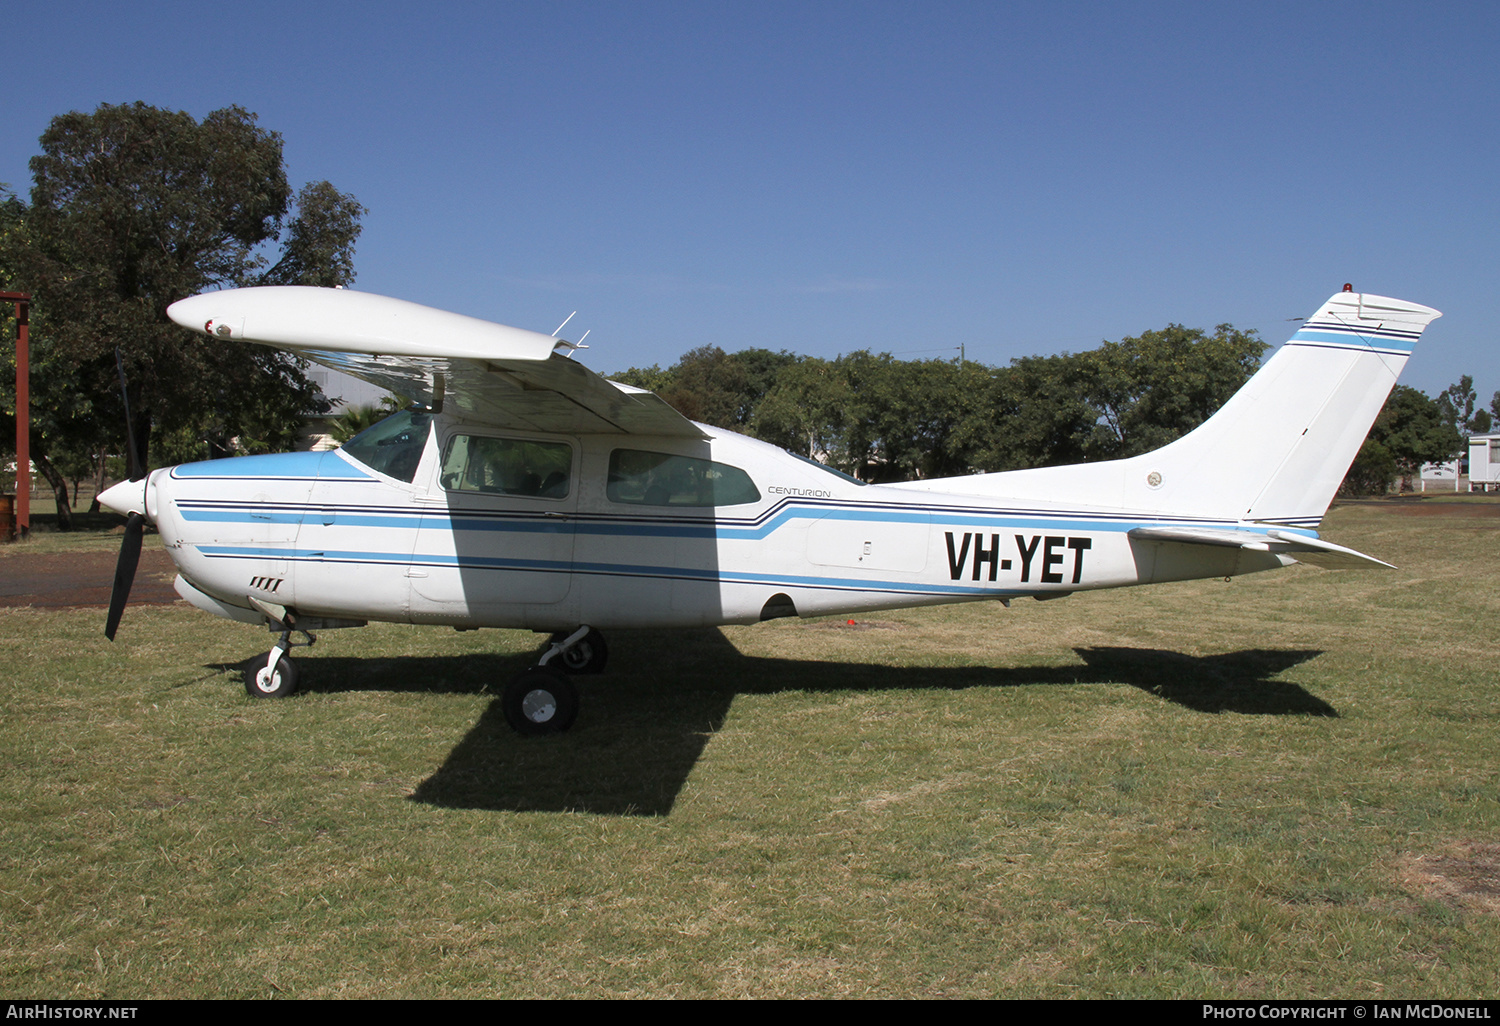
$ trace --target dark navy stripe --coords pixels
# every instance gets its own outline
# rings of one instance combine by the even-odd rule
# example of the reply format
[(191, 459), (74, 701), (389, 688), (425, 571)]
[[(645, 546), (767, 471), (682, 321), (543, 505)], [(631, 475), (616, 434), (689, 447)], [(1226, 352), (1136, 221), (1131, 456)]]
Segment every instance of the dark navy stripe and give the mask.
[(1034, 590), (986, 589), (960, 585), (928, 584), (905, 581), (868, 581), (851, 579), (684, 568), (603, 564), (578, 564), (556, 561), (418, 556), (404, 557), (390, 553), (324, 552), (206, 545), (199, 550), (205, 557), (219, 559), (274, 559), (296, 562), (334, 563), (399, 567), (423, 566), (436, 568), (537, 573), (568, 572), (591, 576), (613, 576), (752, 586), (797, 587), (818, 590), (924, 596), (944, 595), (949, 596), (997, 597), (1032, 594)]

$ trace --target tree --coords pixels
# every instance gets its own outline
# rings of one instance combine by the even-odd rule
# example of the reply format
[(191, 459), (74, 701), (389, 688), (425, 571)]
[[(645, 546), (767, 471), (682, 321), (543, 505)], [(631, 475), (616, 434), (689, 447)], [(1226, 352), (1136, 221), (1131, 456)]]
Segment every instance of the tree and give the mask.
[(991, 372), (982, 365), (937, 359), (904, 361), (859, 350), (838, 360), (849, 398), (844, 404), (845, 430), (840, 458), (846, 469), (868, 481), (883, 482), (963, 475), (975, 466), (976, 424), (991, 420), (986, 400)]
[(1096, 377), (1089, 353), (1015, 358), (1008, 367), (996, 370), (990, 387), (988, 424), (975, 427), (983, 437), (974, 460), (975, 466), (988, 471), (995, 471), (1070, 464), (1085, 461), (1096, 452), (1115, 448), (1116, 435), (1100, 426), (1100, 411), (1088, 398)]
[(801, 358), (786, 350), (774, 351), (762, 348), (752, 348), (733, 353), (732, 357), (740, 366), (742, 373), (742, 389), (735, 422), (739, 429), (747, 429), (754, 422), (756, 411), (785, 370), (797, 363)]
[(393, 410), (383, 401), (382, 403), (348, 407), (331, 422), (329, 433), (332, 440), (339, 444), (343, 444), (391, 414)]
[[(22, 241), (8, 253), (15, 275), (35, 297), (34, 340), (49, 370), (33, 404), (50, 409), (34, 451), (45, 474), (48, 453), (57, 447), (106, 444), (118, 453), (126, 447), (114, 352), (119, 349), (127, 374), (135, 437), (147, 456), (158, 432), (214, 454), (227, 454), (233, 437), (262, 448), (288, 447), (306, 415), (328, 409), (326, 401), (302, 373), (305, 364), (265, 347), (208, 343), (169, 323), (165, 310), (175, 300), (213, 288), (268, 284), (346, 285), (353, 278), (353, 248), (364, 207), (323, 181), (302, 188), (294, 207), (283, 161), (281, 136), (258, 127), (256, 116), (236, 106), (213, 112), (198, 123), (189, 115), (135, 103), (58, 116), (40, 139), (42, 153), (31, 160), (33, 186)], [(285, 233), (285, 242), (273, 264), (265, 253)]]
[(845, 428), (845, 416), (848, 404), (847, 382), (832, 361), (810, 357), (800, 359), (783, 368), (757, 407), (751, 427), (752, 433), (759, 438), (814, 459), (828, 460), (839, 447)]
[(659, 395), (671, 384), (671, 371), (662, 369), (657, 363), (645, 368), (632, 368), (622, 371), (604, 375), (609, 380), (643, 389)]
[(1219, 324), (1213, 333), (1174, 325), (1080, 354), (1017, 358), (1006, 369), (944, 360), (904, 361), (862, 350), (829, 361), (755, 348), (731, 355), (712, 345), (694, 349), (665, 372), (657, 366), (625, 372), (616, 379), (652, 390), (694, 419), (747, 432), (869, 480), (888, 481), (960, 475), (976, 471), (1049, 466), (1126, 456), (1163, 446), (1206, 420), (1255, 373), (1265, 346), (1254, 333)]
[(717, 346), (705, 345), (690, 350), (665, 371), (656, 365), (646, 368), (634, 368), (610, 376), (615, 380), (654, 392), (689, 419), (739, 431), (747, 430), (754, 418), (756, 408), (774, 384), (781, 370), (799, 359), (789, 352), (750, 348), (730, 355)]
[(1409, 386), (1397, 385), (1389, 396), (1347, 474), (1340, 491), (1349, 495), (1384, 494), (1397, 477), (1408, 477), (1418, 473), (1422, 464), (1449, 460), (1461, 449), (1462, 439), (1442, 403)]
[(353, 244), (360, 232), (359, 218), (366, 210), (350, 196), (340, 193), (327, 181), (307, 184), (299, 193), (296, 201), (297, 215), (289, 225), (287, 238), (281, 258), (259, 278), (258, 284), (334, 287), (348, 284), (354, 280)]
[(1096, 440), (1093, 455), (1108, 458), (1127, 457), (1157, 449), (1201, 424), (1249, 380), (1258, 367), (1267, 345), (1252, 331), (1239, 331), (1227, 324), (1218, 325), (1213, 336), (1175, 323), (1160, 331), (1150, 331), (1118, 343), (1106, 342), (1091, 354), (1093, 380), (1087, 395), (1114, 439)]
[(879, 420), (881, 453), (886, 470), (897, 480), (959, 476), (971, 472), (976, 465), (975, 424), (992, 420), (986, 400), (992, 373), (981, 364), (940, 359), (914, 361), (893, 361), (888, 368), (884, 416)]
[[(1453, 423), (1466, 442), (1469, 435), (1487, 433), (1493, 425), (1492, 413), (1477, 405), (1478, 400), (1471, 375), (1462, 375), (1458, 383), (1452, 384), (1436, 399), (1445, 417)], [(1500, 409), (1500, 392), (1496, 392), (1492, 405)]]
[(738, 418), (742, 405), (741, 398), (748, 384), (743, 367), (718, 346), (708, 345), (698, 347), (683, 355), (672, 369), (670, 382), (660, 397), (689, 419), (721, 427), (734, 428), (739, 422)]

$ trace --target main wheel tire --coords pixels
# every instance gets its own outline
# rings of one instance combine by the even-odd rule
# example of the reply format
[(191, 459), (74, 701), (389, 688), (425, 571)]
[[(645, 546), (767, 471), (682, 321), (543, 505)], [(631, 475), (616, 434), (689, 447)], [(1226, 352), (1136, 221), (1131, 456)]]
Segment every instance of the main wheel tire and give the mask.
[(502, 696), (502, 707), (506, 720), (518, 734), (533, 736), (566, 731), (573, 723), (579, 711), (579, 700), (576, 688), (567, 677), (546, 667), (537, 666), (529, 669), (518, 676), (507, 686)]
[[(591, 628), (587, 634), (571, 648), (549, 662), (549, 667), (554, 667), (568, 674), (598, 674), (603, 672), (608, 659), (608, 649), (603, 635), (597, 630)], [(559, 632), (551, 636), (550, 643), (559, 643), (565, 640), (571, 632)]]
[(296, 692), (300, 674), (296, 663), (284, 653), (277, 661), (274, 671), (269, 668), (270, 652), (244, 672), (244, 682), (247, 693), (254, 698), (279, 698), (286, 697)]

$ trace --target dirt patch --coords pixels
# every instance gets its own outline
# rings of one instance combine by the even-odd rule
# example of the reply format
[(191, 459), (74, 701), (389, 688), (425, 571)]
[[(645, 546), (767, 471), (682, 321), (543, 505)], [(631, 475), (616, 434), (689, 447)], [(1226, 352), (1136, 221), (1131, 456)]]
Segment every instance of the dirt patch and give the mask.
[[(0, 607), (66, 608), (71, 607), (107, 607), (113, 585), (117, 552), (88, 552), (8, 555), (0, 564)], [(165, 604), (180, 600), (173, 587), (176, 570), (167, 552), (160, 548), (146, 548), (142, 552), (130, 595), (130, 604)]]
[(1403, 885), (1420, 896), (1452, 906), (1500, 914), (1500, 845), (1475, 841), (1463, 841), (1455, 844), (1442, 853), (1410, 857), (1403, 870)]
[(1459, 518), (1500, 518), (1500, 496), (1455, 499), (1451, 497), (1423, 496), (1401, 496), (1403, 497), (1351, 500), (1338, 500), (1334, 506), (1357, 506), (1375, 509), (1395, 516), (1425, 517), (1436, 516)]
[(832, 620), (804, 626), (803, 629), (818, 630), (856, 631), (873, 630), (907, 630), (909, 625), (899, 622), (889, 621), (851, 620)]

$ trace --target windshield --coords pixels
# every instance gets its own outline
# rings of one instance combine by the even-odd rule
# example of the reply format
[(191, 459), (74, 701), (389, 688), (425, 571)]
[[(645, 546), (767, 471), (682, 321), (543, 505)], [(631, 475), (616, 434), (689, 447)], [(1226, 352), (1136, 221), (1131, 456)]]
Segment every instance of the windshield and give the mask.
[(344, 452), (361, 463), (382, 474), (410, 484), (415, 475), (430, 429), (432, 414), (424, 410), (407, 409), (383, 420), (352, 438), (341, 447)]

